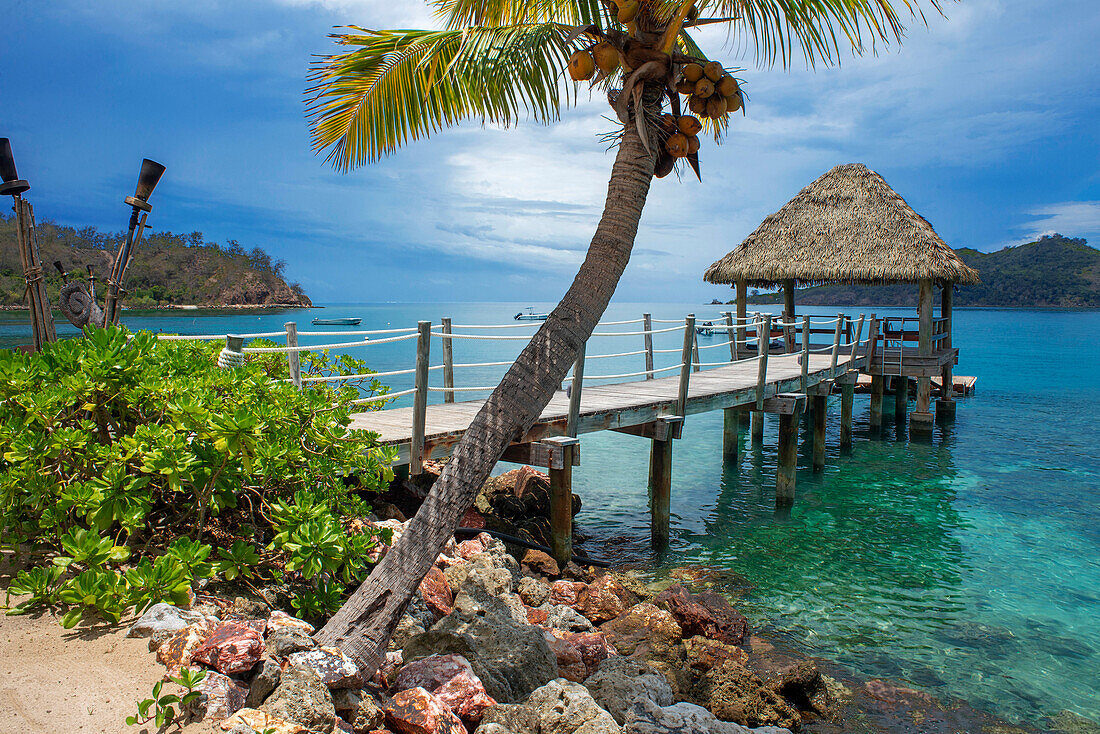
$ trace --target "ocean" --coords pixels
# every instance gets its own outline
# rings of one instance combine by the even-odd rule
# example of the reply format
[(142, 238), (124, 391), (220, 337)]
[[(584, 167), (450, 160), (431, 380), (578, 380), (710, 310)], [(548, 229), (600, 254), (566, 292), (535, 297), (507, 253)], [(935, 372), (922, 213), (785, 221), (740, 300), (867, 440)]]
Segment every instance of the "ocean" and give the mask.
[[(976, 394), (960, 400), (955, 423), (937, 427), (931, 440), (911, 440), (904, 425), (892, 421), (892, 400), (886, 400), (883, 432), (868, 432), (868, 396), (856, 395), (854, 446), (842, 455), (838, 445), (839, 398), (830, 398), (826, 470), (814, 475), (807, 450), (800, 450), (796, 503), (788, 512), (775, 510), (776, 424), (769, 417), (762, 446), (745, 445), (737, 465), (722, 464), (722, 413), (691, 416), (674, 450), (670, 548), (658, 555), (649, 548), (647, 497), (648, 441), (623, 434), (603, 433), (582, 436), (582, 463), (574, 472), (574, 489), (584, 502), (576, 523), (588, 554), (656, 569), (700, 564), (729, 570), (738, 579), (739, 606), (755, 625), (864, 676), (895, 679), (944, 699), (956, 697), (1008, 719), (1035, 722), (1066, 709), (1100, 722), (1100, 443), (1100, 311), (958, 309), (953, 340), (962, 352), (954, 374), (977, 376)], [(553, 304), (349, 304), (281, 312), (124, 312), (123, 321), (133, 329), (195, 334), (273, 332), (294, 320), (301, 331), (343, 328), (310, 326), (313, 317), (359, 316), (361, 329), (414, 327), (417, 321), (451, 316), (458, 332), (515, 336), (537, 329), (463, 330), (465, 324), (510, 323), (520, 309), (548, 310)], [(585, 377), (643, 370), (641, 355), (593, 360), (592, 355), (641, 350), (642, 336), (599, 337), (589, 345)], [(717, 318), (722, 306), (613, 303), (604, 320), (632, 320), (646, 311), (670, 323), (693, 311), (701, 318)], [(412, 367), (414, 340), (347, 349), (378, 372)], [(518, 352), (523, 340), (460, 340), (454, 340), (456, 363), (507, 361)], [(0, 344), (26, 343), (30, 325), (24, 314), (0, 313)], [(492, 386), (505, 367), (456, 369), (457, 386)], [(656, 334), (657, 368), (679, 362), (680, 333)], [(411, 375), (389, 379), (395, 391), (411, 387)], [(639, 323), (601, 327), (599, 331), (638, 331)], [(703, 361), (718, 361), (727, 347), (703, 351)], [(882, 309), (878, 315), (913, 315), (912, 309)], [(811, 308), (809, 313), (825, 315), (850, 309)], [(717, 335), (700, 339), (703, 347), (725, 341)], [(303, 338), (302, 344), (331, 342), (335, 337)], [(432, 364), (439, 364), (438, 342), (433, 342)]]

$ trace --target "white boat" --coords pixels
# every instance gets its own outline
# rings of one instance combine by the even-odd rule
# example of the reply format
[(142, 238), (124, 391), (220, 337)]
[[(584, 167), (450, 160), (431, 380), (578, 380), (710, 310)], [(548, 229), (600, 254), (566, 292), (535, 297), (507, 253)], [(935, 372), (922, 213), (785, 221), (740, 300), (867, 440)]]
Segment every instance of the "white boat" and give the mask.
[(531, 308), (527, 310), (519, 312), (514, 316), (514, 320), (521, 321), (546, 321), (549, 315), (545, 313), (534, 313)]

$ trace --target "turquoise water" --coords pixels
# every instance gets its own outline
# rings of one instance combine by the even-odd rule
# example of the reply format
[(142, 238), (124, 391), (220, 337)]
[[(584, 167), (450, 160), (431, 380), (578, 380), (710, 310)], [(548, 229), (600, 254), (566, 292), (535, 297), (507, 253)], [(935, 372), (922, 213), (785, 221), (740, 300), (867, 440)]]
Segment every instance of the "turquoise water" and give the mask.
[[(976, 395), (960, 401), (956, 423), (937, 429), (932, 441), (912, 441), (891, 419), (888, 399), (885, 431), (872, 436), (867, 430), (867, 397), (857, 395), (853, 450), (842, 455), (837, 445), (839, 405), (831, 398), (826, 471), (814, 475), (807, 452), (800, 454), (796, 505), (785, 513), (774, 510), (775, 424), (769, 420), (762, 447), (745, 446), (738, 465), (722, 465), (720, 412), (690, 418), (675, 448), (671, 548), (658, 558), (649, 550), (646, 482), (648, 442), (612, 432), (582, 437), (582, 464), (574, 475), (575, 490), (585, 502), (577, 523), (591, 554), (664, 566), (703, 564), (724, 567), (746, 578), (752, 586), (739, 603), (759, 627), (788, 634), (813, 651), (860, 674), (901, 680), (941, 697), (959, 697), (1001, 716), (1035, 722), (1064, 708), (1100, 721), (1100, 454), (1095, 435), (1100, 419), (1100, 312), (961, 310), (956, 314), (955, 343), (963, 349), (957, 374), (978, 376)], [(126, 314), (131, 327), (187, 333), (270, 331), (293, 319), (305, 330), (312, 316), (362, 316), (362, 328), (399, 327), (450, 314), (456, 324), (501, 323), (529, 304), (383, 304), (268, 314)], [(352, 350), (378, 371), (411, 367), (413, 341)], [(514, 356), (522, 342), (455, 341), (457, 362), (496, 361)], [(640, 356), (588, 361), (585, 376), (641, 370)], [(717, 306), (657, 304), (648, 307), (656, 318), (676, 319), (693, 310), (701, 316), (717, 314)], [(588, 354), (640, 350), (641, 337), (604, 337)], [(458, 385), (491, 385), (503, 368), (471, 368), (458, 372)], [(22, 316), (0, 315), (0, 339), (9, 344), (27, 331)], [(615, 303), (606, 319), (635, 319), (647, 306)], [(656, 347), (676, 350), (682, 337), (674, 332), (656, 335)], [(717, 361), (726, 347), (703, 351), (704, 361)], [(603, 327), (603, 331), (633, 331), (638, 325)], [(395, 390), (410, 386), (403, 376), (392, 381)], [(879, 309), (879, 313), (910, 314), (909, 310)], [(679, 361), (672, 352), (657, 367)]]

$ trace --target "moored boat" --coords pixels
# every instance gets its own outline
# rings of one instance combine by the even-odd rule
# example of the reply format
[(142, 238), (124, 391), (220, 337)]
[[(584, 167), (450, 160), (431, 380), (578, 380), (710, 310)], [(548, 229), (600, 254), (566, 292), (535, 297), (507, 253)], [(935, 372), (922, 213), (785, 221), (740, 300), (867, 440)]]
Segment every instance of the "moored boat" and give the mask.
[(352, 317), (348, 317), (344, 318), (316, 318), (312, 320), (312, 324), (316, 326), (321, 325), (355, 326), (360, 324), (362, 318)]

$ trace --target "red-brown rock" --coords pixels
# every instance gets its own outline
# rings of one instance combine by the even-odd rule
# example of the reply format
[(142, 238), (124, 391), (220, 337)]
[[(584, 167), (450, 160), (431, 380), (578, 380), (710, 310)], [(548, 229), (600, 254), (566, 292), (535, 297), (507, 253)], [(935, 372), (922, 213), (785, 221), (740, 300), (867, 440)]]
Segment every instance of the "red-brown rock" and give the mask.
[(420, 583), (419, 591), (428, 609), (432, 611), (436, 621), (450, 613), (453, 607), (453, 593), (442, 570), (437, 566), (432, 566)]
[(551, 556), (544, 552), (536, 549), (528, 549), (525, 554), (522, 561), (523, 564), (532, 571), (553, 577), (560, 575), (560, 569), (558, 563)]
[(515, 483), (513, 493), (517, 498), (521, 498), (531, 489), (541, 483), (541, 484), (548, 487), (550, 480), (548, 474), (539, 471), (527, 466), (522, 466), (516, 472)]
[(200, 694), (199, 698), (192, 702), (187, 710), (196, 720), (204, 720), (218, 722), (226, 719), (244, 707), (248, 692), (247, 686), (217, 672), (208, 671), (196, 689)]
[(475, 509), (470, 507), (463, 516), (460, 522), (460, 527), (483, 529), (486, 527), (485, 518)]
[(491, 706), (496, 705), (496, 701), (487, 693), (480, 679), (471, 672), (464, 671), (449, 680), (433, 692), (437, 697), (466, 723), (476, 727), (480, 722), (486, 710)]
[(655, 598), (654, 603), (669, 610), (677, 620), (683, 629), (684, 634), (690, 636), (699, 635), (728, 644), (737, 645), (741, 644), (748, 633), (748, 623), (746, 618), (742, 615), (721, 595), (707, 591), (694, 596), (681, 585), (677, 584), (665, 590)]
[(737, 663), (743, 665), (747, 662), (748, 653), (741, 648), (701, 636), (695, 636), (684, 640), (687, 661), (691, 668), (700, 675), (727, 660), (732, 660)]
[(402, 734), (466, 734), (466, 729), (456, 714), (433, 694), (422, 688), (417, 687), (398, 692), (384, 707), (388, 726)]
[(549, 616), (549, 612), (544, 609), (540, 609), (524, 605), (528, 623), (535, 625), (541, 625), (546, 622)]
[(457, 554), (464, 559), (468, 559), (475, 554), (483, 552), (488, 547), (491, 542), (491, 537), (486, 533), (481, 533), (471, 539), (457, 544)]
[(461, 655), (451, 653), (432, 655), (410, 663), (402, 668), (395, 677), (392, 690), (399, 691), (421, 688), (433, 694), (442, 701), (464, 721), (476, 726), (485, 710), (497, 702), (486, 692), (482, 682), (474, 672), (470, 663)]
[(581, 591), (586, 588), (586, 584), (582, 582), (577, 582), (565, 580), (560, 580), (552, 583), (550, 592), (549, 603), (574, 607)]
[(556, 656), (561, 676), (574, 682), (581, 683), (596, 670), (600, 662), (618, 653), (608, 642), (606, 637), (599, 633), (576, 633), (552, 629), (544, 632), (549, 647)]
[(171, 677), (178, 676), (182, 667), (190, 664), (192, 652), (203, 644), (218, 623), (216, 619), (207, 618), (178, 631), (162, 643), (157, 652), (157, 660), (168, 668), (164, 678), (166, 681)]
[[(203, 643), (192, 651), (190, 658), (193, 662), (200, 662), (226, 675), (243, 673), (249, 670), (262, 658), (264, 651), (264, 643), (262, 635), (253, 625), (241, 622), (221, 622), (206, 639)], [(263, 620), (256, 621), (265, 624)]]
[(292, 629), (300, 631), (308, 636), (313, 634), (315, 629), (312, 625), (305, 621), (292, 616), (282, 611), (276, 610), (271, 612), (267, 620), (265, 625), (267, 633), (272, 633), (281, 629)]
[(625, 611), (624, 599), (627, 595), (626, 589), (617, 581), (609, 575), (605, 575), (596, 579), (579, 592), (574, 608), (594, 623), (599, 624), (616, 618)]

